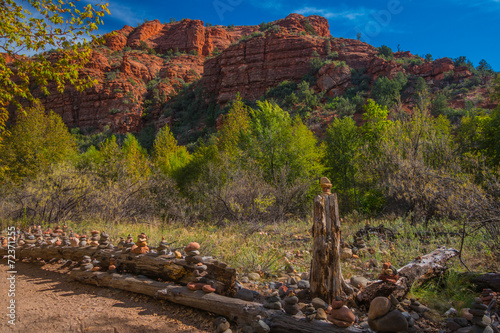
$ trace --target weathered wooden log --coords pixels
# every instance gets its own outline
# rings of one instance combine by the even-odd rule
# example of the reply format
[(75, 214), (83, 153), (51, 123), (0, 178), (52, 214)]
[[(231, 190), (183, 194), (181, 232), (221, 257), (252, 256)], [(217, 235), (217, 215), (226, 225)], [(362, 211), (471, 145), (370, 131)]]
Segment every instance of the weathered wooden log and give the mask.
[(367, 331), (352, 328), (346, 329), (337, 327), (327, 322), (317, 321), (308, 322), (304, 319), (287, 315), (283, 311), (270, 310), (263, 307), (260, 303), (250, 302), (211, 293), (205, 293), (201, 291), (192, 291), (185, 287), (169, 283), (168, 284), (126, 274), (113, 274), (102, 272), (83, 271), (79, 269), (75, 269), (70, 272), (70, 277), (80, 282), (105, 287), (110, 287), (142, 294), (156, 298), (214, 313), (223, 316), (240, 325), (250, 325), (256, 322), (258, 316), (264, 319), (271, 328), (272, 332), (285, 332), (289, 333), (300, 332), (308, 333), (347, 332), (363, 333)]
[(478, 291), (481, 291), (483, 289), (491, 289), (496, 292), (500, 292), (500, 273), (486, 273), (482, 274), (470, 273), (466, 272), (459, 275), (466, 277), (469, 280), (476, 285)]
[(328, 179), (323, 176), (321, 183), (324, 193), (318, 196), (314, 200), (314, 215), (312, 231), (313, 241), (313, 256), (312, 256), (310, 277), (311, 295), (314, 297), (320, 297), (324, 299), (329, 303), (338, 296), (343, 297), (350, 295), (354, 292), (344, 281), (341, 270), (340, 257), (340, 243), (341, 237), (339, 211), (336, 194), (331, 194), (329, 189), (331, 185)]
[[(124, 251), (117, 249), (98, 249), (97, 247), (43, 246), (24, 246), (16, 248), (16, 256), (18, 259), (23, 258), (38, 258), (47, 261), (54, 259), (63, 259), (75, 261), (80, 261), (86, 255), (101, 262), (101, 266), (105, 269), (109, 266), (110, 258), (114, 255), (117, 271), (143, 275), (155, 279), (161, 279), (167, 281), (173, 281), (179, 283), (185, 283), (189, 282), (196, 267), (195, 264), (189, 263), (182, 259), (178, 259), (163, 255), (159, 255), (155, 253), (139, 254), (134, 254), (128, 251)], [(228, 267), (224, 264), (214, 260), (207, 259), (204, 263), (207, 267), (207, 279), (214, 281), (214, 286), (219, 294), (229, 296), (234, 296), (235, 292), (236, 273), (235, 269)], [(7, 255), (6, 249), (0, 249), (0, 256)]]
[(395, 283), (382, 281), (378, 281), (361, 290), (356, 297), (359, 304), (368, 307), (371, 301), (376, 297), (380, 296), (387, 297), (391, 294), (400, 300), (408, 293), (413, 284), (420, 284), (431, 278), (442, 274), (447, 268), (444, 264), (450, 259), (458, 255), (460, 252), (452, 248), (448, 249), (443, 247), (437, 249), (431, 253), (414, 260), (405, 266), (398, 270), (399, 280)]

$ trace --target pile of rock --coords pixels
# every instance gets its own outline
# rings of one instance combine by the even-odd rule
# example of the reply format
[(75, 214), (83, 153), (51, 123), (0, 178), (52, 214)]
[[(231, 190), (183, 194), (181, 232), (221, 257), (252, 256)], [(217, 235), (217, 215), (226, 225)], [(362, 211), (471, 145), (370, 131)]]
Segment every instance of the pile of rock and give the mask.
[(66, 233), (63, 233), (62, 236), (62, 246), (71, 246), (71, 243), (69, 238)]
[(184, 249), (186, 256), (186, 262), (194, 265), (194, 267), (191, 281), (187, 285), (188, 289), (193, 290), (201, 290), (207, 293), (211, 293), (217, 291), (214, 287), (214, 282), (207, 279), (208, 272), (207, 271), (208, 267), (204, 264), (199, 251), (200, 247), (199, 243), (195, 242), (190, 242)]
[(399, 278), (398, 273), (396, 269), (390, 262), (387, 262), (383, 264), (383, 268), (378, 278), (381, 280), (388, 282), (396, 283)]
[(110, 260), (110, 263), (108, 267), (108, 272), (111, 273), (115, 273), (116, 271), (116, 261), (114, 256), (112, 255), (109, 260)]
[(486, 315), (487, 306), (483, 303), (481, 298), (476, 298), (472, 304), (470, 310), (469, 308), (469, 313), (471, 313), (473, 317), (471, 321), (473, 325), (469, 332), (476, 333), (492, 333), (494, 332), (491, 326), (490, 326), (492, 322), (490, 317)]
[(106, 232), (102, 232), (100, 236), (98, 248), (101, 249), (113, 249), (114, 247), (111, 241), (110, 240), (110, 236)]
[(326, 311), (327, 315), (327, 319), (335, 325), (339, 327), (346, 328), (354, 324), (356, 318), (354, 314), (348, 307), (344, 305), (343, 301), (339, 298), (335, 299), (330, 306)]
[(132, 246), (130, 250), (131, 253), (138, 254), (144, 254), (149, 252), (149, 248), (147, 245), (147, 238), (146, 234), (142, 233), (138, 236), (138, 241), (134, 244)]
[(298, 313), (300, 309), (298, 304), (299, 300), (298, 298), (293, 291), (290, 291), (286, 297), (284, 299), (284, 307), (283, 307), (286, 313), (291, 315), (295, 315)]
[(69, 237), (70, 242), (70, 246), (74, 247), (78, 247), (79, 243), (79, 238), (72, 232), (70, 232)]
[(219, 317), (215, 319), (214, 323), (216, 327), (216, 332), (219, 333), (232, 333), (232, 331), (230, 328), (230, 324), (226, 318), (224, 317)]
[(167, 255), (171, 253), (169, 246), (170, 245), (165, 239), (165, 237), (162, 237), (162, 239), (159, 244), (157, 248), (157, 253), (161, 255)]
[(481, 296), (482, 303), (488, 306), (491, 302), (497, 295), (498, 294), (491, 289), (483, 289)]
[(125, 239), (124, 237), (120, 237), (119, 241), (117, 245), (118, 250), (119, 249), (121, 249), (125, 248)]
[(31, 246), (35, 246), (36, 242), (36, 239), (34, 235), (33, 234), (29, 234), (26, 236), (25, 243), (26, 245)]
[(95, 230), (91, 231), (91, 236), (89, 244), (92, 247), (98, 247), (99, 245), (99, 239), (100, 239), (99, 235), (99, 231), (98, 230)]
[(93, 265), (90, 256), (85, 255), (82, 260), (80, 264), (80, 269), (84, 271), (88, 271), (93, 269)]
[(409, 330), (408, 320), (399, 310), (395, 309), (393, 303), (387, 297), (376, 297), (371, 302), (368, 314), (368, 324), (371, 329), (378, 332), (404, 332)]
[(199, 243), (195, 242), (190, 242), (184, 249), (185, 254), (186, 252), (186, 256), (185, 258), (186, 262), (196, 264), (202, 262), (199, 251), (200, 247)]
[(81, 235), (79, 239), (79, 246), (82, 247), (86, 247), (88, 245), (87, 240), (87, 239), (86, 235)]
[(133, 237), (130, 233), (127, 237), (126, 241), (125, 242), (125, 246), (123, 247), (128, 248), (132, 248), (134, 245)]
[(279, 295), (278, 291), (275, 291), (265, 298), (264, 304), (262, 305), (266, 308), (276, 310), (281, 310), (282, 308), (281, 300)]

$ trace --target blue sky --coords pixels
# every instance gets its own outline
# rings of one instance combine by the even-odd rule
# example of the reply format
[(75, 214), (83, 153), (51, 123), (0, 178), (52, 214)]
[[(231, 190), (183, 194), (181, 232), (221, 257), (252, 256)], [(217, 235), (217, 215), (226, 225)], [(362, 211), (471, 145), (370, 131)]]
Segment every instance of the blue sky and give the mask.
[(214, 24), (254, 25), (279, 19), (293, 12), (308, 15), (322, 15), (329, 20), (331, 34), (336, 37), (355, 38), (358, 31), (362, 33), (362, 40), (375, 46), (388, 45), (395, 51), (399, 48), (403, 51), (410, 51), (414, 54), (424, 55), (430, 53), (435, 59), (446, 56), (453, 58), (464, 55), (476, 65), (482, 59), (486, 59), (496, 71), (500, 71), (500, 0), (382, 0), (352, 0), (348, 2), (313, 0), (308, 1), (286, 0), (213, 0), (149, 1), (109, 0), (111, 16), (105, 18), (102, 33), (121, 28), (125, 23), (134, 26), (146, 19), (151, 20), (158, 19), (162, 22), (167, 22), (172, 18), (179, 20), (183, 18), (198, 19)]

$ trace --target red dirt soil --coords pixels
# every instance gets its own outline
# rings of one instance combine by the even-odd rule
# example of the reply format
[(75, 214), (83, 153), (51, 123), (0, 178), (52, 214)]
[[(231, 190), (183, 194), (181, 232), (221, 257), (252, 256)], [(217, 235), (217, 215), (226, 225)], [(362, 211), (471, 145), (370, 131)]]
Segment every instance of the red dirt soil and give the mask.
[(0, 332), (21, 332), (25, 333), (36, 332), (103, 332), (118, 333), (162, 332), (203, 333), (216, 331), (213, 322), (214, 318), (211, 314), (186, 307), (162, 301), (158, 301), (146, 296), (124, 291), (87, 285), (74, 281), (68, 275), (71, 269), (58, 264), (46, 264), (42, 262), (16, 262), (17, 269), (15, 298), (16, 304), (16, 317), (15, 326), (9, 325), (7, 314), (9, 284), (7, 278), (7, 259), (0, 259)]

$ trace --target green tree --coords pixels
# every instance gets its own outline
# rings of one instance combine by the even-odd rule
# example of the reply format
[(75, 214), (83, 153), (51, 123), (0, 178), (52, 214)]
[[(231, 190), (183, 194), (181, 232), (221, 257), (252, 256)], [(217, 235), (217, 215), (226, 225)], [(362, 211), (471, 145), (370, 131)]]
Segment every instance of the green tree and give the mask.
[(52, 164), (71, 158), (76, 155), (76, 143), (60, 116), (52, 112), (46, 114), (42, 105), (38, 103), (33, 107), (26, 109), (24, 113), (20, 113), (16, 122), (12, 128), (10, 128), (11, 135), (6, 138), (4, 146), (0, 148), (0, 155), (3, 159), (2, 166), (5, 170), (4, 179), (10, 179), (16, 183), (27, 177), (33, 177), (45, 170)]
[(300, 118), (292, 120), (289, 114), (274, 103), (257, 101), (258, 108), (250, 111), (252, 116), (251, 123), (250, 137), (248, 139), (248, 151), (249, 157), (256, 161), (262, 169), (266, 179), (269, 182), (273, 182), (276, 178), (283, 168), (287, 168), (289, 176), (288, 181), (292, 182), (296, 179), (312, 179), (320, 174), (323, 168), (320, 162), (322, 155), (322, 151), (317, 145), (317, 141), (312, 132), (301, 122)]
[(190, 156), (185, 146), (178, 146), (177, 141), (171, 132), (169, 127), (167, 125), (158, 131), (153, 147), (153, 163), (164, 175), (172, 176), (189, 162)]
[(445, 113), (447, 108), (448, 108), (448, 100), (445, 94), (437, 93), (431, 103), (431, 113), (433, 116), (437, 116)]
[(378, 143), (383, 137), (392, 124), (388, 117), (389, 112), (386, 106), (382, 106), (378, 104), (372, 99), (368, 99), (366, 104), (364, 106), (365, 113), (363, 115), (363, 119), (365, 122), (362, 127), (363, 136), (363, 140), (376, 150)]
[[(79, 0), (41, 1), (26, 0), (22, 2), (13, 0), (3, 0), (0, 6), (0, 12), (2, 19), (0, 23), (0, 49), (3, 54), (0, 58), (0, 146), (4, 137), (9, 134), (4, 130), (8, 115), (7, 107), (12, 104), (22, 111), (21, 98), (33, 102), (34, 98), (30, 89), (33, 85), (39, 86), (43, 93), (48, 94), (47, 84), (54, 82), (58, 90), (62, 92), (66, 84), (70, 84), (82, 90), (94, 84), (96, 81), (79, 73), (92, 54), (92, 47), (100, 41), (92, 35), (102, 23), (102, 17), (109, 12), (106, 4), (89, 5), (77, 7)], [(57, 57), (51, 57), (44, 53), (32, 56), (26, 56), (22, 54), (44, 51), (54, 47), (58, 52)], [(89, 36), (92, 41), (86, 41)]]
[(395, 80), (397, 79), (392, 80), (386, 77), (379, 77), (375, 82), (372, 89), (371, 97), (377, 101), (377, 103), (390, 108), (394, 106), (401, 98), (400, 92), (402, 88), (401, 82), (402, 83), (405, 81)]
[(128, 133), (122, 145), (121, 151), (123, 158), (123, 163), (127, 173), (129, 177), (130, 177), (134, 180), (144, 179), (148, 178), (151, 173), (149, 167), (149, 163), (145, 149), (142, 148), (134, 135)]
[(348, 211), (354, 208), (357, 197), (357, 189), (356, 184), (359, 171), (359, 159), (360, 149), (362, 142), (360, 133), (354, 120), (348, 116), (341, 119), (337, 118), (329, 125), (325, 136), (326, 150), (324, 158), (324, 163), (327, 174), (331, 179), (333, 190), (340, 195), (340, 204)]
[(242, 101), (240, 95), (238, 94), (236, 99), (232, 104), (231, 108), (227, 115), (225, 116), (223, 125), (218, 134), (218, 149), (224, 152), (229, 156), (230, 160), (235, 161), (241, 154), (241, 141), (244, 136), (247, 136), (250, 126), (250, 117), (246, 106)]

